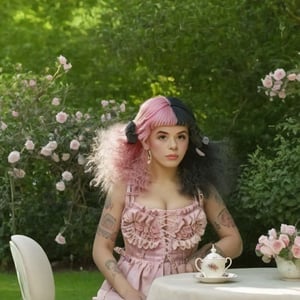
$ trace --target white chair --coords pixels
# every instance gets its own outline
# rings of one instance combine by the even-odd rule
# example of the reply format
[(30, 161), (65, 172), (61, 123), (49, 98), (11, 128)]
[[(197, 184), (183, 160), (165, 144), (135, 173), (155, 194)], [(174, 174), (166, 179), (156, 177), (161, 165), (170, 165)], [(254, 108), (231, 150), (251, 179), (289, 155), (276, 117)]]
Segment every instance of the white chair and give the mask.
[(55, 300), (55, 286), (52, 268), (46, 254), (40, 245), (36, 241), (29, 237), (22, 235), (12, 235), (9, 243), (11, 252), (15, 266), (19, 284), (23, 300)]

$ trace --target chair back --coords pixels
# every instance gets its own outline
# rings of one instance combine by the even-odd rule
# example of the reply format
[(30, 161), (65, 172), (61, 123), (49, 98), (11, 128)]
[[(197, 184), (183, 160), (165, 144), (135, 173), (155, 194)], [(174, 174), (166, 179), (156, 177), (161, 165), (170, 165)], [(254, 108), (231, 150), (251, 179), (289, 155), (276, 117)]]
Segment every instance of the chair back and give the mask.
[(11, 252), (16, 270), (18, 280), (23, 300), (55, 300), (55, 286), (52, 268), (46, 254), (40, 245), (33, 239), (24, 235), (12, 235), (9, 243)]

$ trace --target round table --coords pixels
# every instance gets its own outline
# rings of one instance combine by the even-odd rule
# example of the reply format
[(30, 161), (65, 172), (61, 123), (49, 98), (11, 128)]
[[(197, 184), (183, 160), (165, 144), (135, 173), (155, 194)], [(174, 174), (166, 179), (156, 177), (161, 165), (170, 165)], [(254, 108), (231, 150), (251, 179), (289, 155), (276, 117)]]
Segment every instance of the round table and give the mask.
[(201, 299), (218, 300), (242, 300), (266, 300), (270, 299), (275, 300), (285, 300), (300, 299), (300, 280), (282, 280), (279, 276), (278, 272), (276, 268), (244, 268), (240, 269), (229, 269), (228, 272), (237, 275), (237, 277), (222, 283), (202, 283), (195, 277), (196, 273), (186, 273), (166, 276), (155, 279), (149, 291), (147, 300), (197, 300)]

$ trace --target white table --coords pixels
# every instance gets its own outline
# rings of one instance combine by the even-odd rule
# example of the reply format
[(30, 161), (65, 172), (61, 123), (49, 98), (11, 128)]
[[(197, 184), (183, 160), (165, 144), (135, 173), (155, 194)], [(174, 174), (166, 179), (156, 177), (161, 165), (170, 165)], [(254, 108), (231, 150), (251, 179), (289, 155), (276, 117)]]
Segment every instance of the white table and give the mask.
[(229, 269), (228, 272), (237, 274), (236, 278), (223, 283), (203, 283), (195, 278), (195, 273), (188, 273), (165, 276), (155, 279), (149, 291), (147, 300), (208, 300), (251, 300), (290, 300), (294, 299), (300, 300), (300, 280), (291, 280), (287, 281), (280, 278), (276, 268), (246, 268), (242, 269)]

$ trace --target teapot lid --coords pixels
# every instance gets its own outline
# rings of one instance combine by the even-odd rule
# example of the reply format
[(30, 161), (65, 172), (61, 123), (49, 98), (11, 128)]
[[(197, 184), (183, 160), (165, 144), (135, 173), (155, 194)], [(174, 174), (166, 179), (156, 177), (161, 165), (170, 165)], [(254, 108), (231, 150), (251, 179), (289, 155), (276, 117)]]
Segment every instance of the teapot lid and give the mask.
[(217, 253), (217, 251), (213, 243), (212, 246), (212, 247), (209, 254), (207, 256), (206, 255), (204, 259), (223, 259), (224, 257)]

